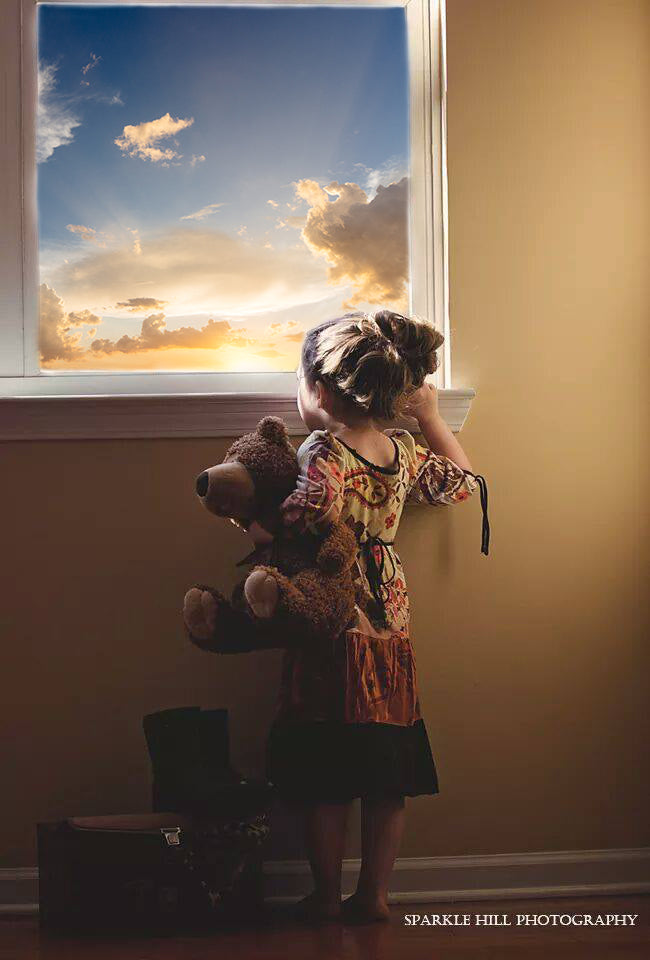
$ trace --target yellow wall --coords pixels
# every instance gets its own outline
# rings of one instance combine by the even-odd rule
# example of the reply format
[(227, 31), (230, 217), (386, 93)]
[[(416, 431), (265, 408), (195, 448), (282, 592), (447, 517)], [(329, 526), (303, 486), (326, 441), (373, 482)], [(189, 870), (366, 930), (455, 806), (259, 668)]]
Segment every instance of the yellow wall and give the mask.
[[(647, 452), (647, 338), (650, 285), (650, 4), (637, 0), (448, 0), (450, 255), (454, 386), (475, 386), (478, 395), (461, 437), (475, 469), (488, 477), (493, 535), (490, 558), (481, 555), (479, 497), (452, 509), (411, 510), (402, 523), (399, 544), (411, 585), (421, 698), (442, 783), (439, 797), (410, 800), (403, 856), (638, 846), (647, 843), (647, 608), (644, 597)], [(234, 758), (248, 773), (258, 771), (277, 687), (279, 656), (275, 651), (232, 660), (203, 654), (185, 642), (178, 611), (185, 587), (197, 579), (227, 585), (248, 544), (237, 530), (206, 515), (193, 497), (192, 480), (198, 469), (221, 458), (226, 442), (202, 440), (18, 443), (4, 445), (2, 733), (4, 737), (0, 867), (35, 864), (34, 823), (68, 815), (147, 810), (149, 770), (140, 724), (143, 713), (186, 703), (230, 707)], [(270, 854), (280, 857), (301, 855), (294, 835), (276, 836)], [(348, 854), (359, 853), (355, 831)]]

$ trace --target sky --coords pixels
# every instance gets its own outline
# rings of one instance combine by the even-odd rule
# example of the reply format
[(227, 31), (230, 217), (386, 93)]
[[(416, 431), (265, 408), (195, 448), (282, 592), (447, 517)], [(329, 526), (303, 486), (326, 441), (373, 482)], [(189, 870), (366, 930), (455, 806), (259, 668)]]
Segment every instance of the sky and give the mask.
[(37, 137), (41, 331), (41, 367), (46, 370), (295, 370), (303, 332), (318, 321), (346, 312), (386, 306), (405, 312), (409, 302), (408, 239), (409, 129), (408, 74), (404, 10), (400, 7), (108, 7), (39, 4), (39, 103)]

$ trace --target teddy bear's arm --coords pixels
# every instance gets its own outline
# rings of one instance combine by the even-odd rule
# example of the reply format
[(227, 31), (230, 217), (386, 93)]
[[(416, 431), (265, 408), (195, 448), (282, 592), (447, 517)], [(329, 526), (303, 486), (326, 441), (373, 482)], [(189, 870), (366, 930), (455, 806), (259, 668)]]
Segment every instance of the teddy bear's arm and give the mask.
[(214, 588), (204, 585), (196, 585), (189, 590), (185, 596), (183, 611), (184, 620), (190, 641), (202, 650), (217, 653), (244, 653), (257, 648), (255, 626), (246, 612), (235, 608), (230, 601)]
[(278, 598), (277, 607), (271, 622), (275, 622), (278, 636), (282, 638), (281, 646), (288, 647), (315, 640), (326, 640), (337, 635), (348, 625), (354, 614), (354, 592), (344, 572), (341, 576), (327, 576), (317, 569), (305, 570), (289, 578), (273, 567), (257, 567), (256, 570), (262, 570), (274, 578), (278, 588)]
[(248, 653), (255, 650), (280, 648), (286, 645), (280, 638), (275, 624), (256, 621), (247, 611), (243, 597), (243, 583), (234, 588), (232, 603), (217, 590), (205, 585), (196, 585), (186, 593), (182, 615), (190, 642), (205, 651), (222, 654)]
[(316, 560), (319, 568), (328, 574), (341, 573), (351, 568), (356, 558), (357, 552), (357, 542), (354, 534), (348, 525), (344, 522), (339, 521), (331, 525), (319, 549)]

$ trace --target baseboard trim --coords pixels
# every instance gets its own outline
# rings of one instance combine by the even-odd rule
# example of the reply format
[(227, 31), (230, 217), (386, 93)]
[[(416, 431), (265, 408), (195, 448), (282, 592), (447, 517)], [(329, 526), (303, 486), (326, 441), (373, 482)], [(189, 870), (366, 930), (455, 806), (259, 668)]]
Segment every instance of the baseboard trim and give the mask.
[[(470, 891), (464, 890), (424, 890), (399, 893), (390, 892), (388, 898), (389, 904), (425, 904), (503, 900), (548, 899), (596, 896), (631, 895), (646, 894), (650, 891), (650, 882), (640, 882), (635, 884), (604, 884), (564, 885), (558, 887), (496, 888), (474, 889)], [(272, 903), (296, 903), (307, 891), (305, 887), (305, 893), (280, 896), (266, 896), (265, 901)], [(353, 890), (343, 890), (345, 896)]]
[(0, 917), (7, 915), (29, 915), (38, 913), (38, 868), (0, 868)]
[[(650, 892), (650, 847), (616, 849), (538, 852), (440, 857), (401, 858), (396, 861), (389, 899), (392, 903), (427, 903), (480, 900), (571, 897), (644, 894)], [(38, 868), (2, 868), (0, 872), (0, 915), (36, 915), (38, 911)], [(264, 864), (266, 899), (271, 902), (290, 903), (305, 895), (310, 890), (310, 871), (307, 861), (269, 861)], [(359, 859), (346, 859), (343, 865), (343, 893), (351, 893), (360, 864)]]

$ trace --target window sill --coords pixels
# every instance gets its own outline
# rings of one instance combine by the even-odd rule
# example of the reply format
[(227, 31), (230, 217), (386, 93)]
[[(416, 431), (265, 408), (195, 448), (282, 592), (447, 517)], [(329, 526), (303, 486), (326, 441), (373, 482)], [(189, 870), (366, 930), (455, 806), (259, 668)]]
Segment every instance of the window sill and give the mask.
[[(298, 413), (295, 395), (266, 393), (195, 393), (84, 395), (49, 393), (45, 395), (26, 394), (0, 397), (0, 441), (23, 440), (60, 440), (164, 438), (183, 437), (232, 437), (251, 430), (263, 415), (276, 415), (284, 420), (291, 435), (304, 435), (306, 430)], [(439, 406), (442, 416), (454, 432), (459, 432), (468, 414), (475, 391), (471, 388), (439, 390)], [(412, 430), (418, 430), (414, 420), (405, 420), (401, 425)]]

